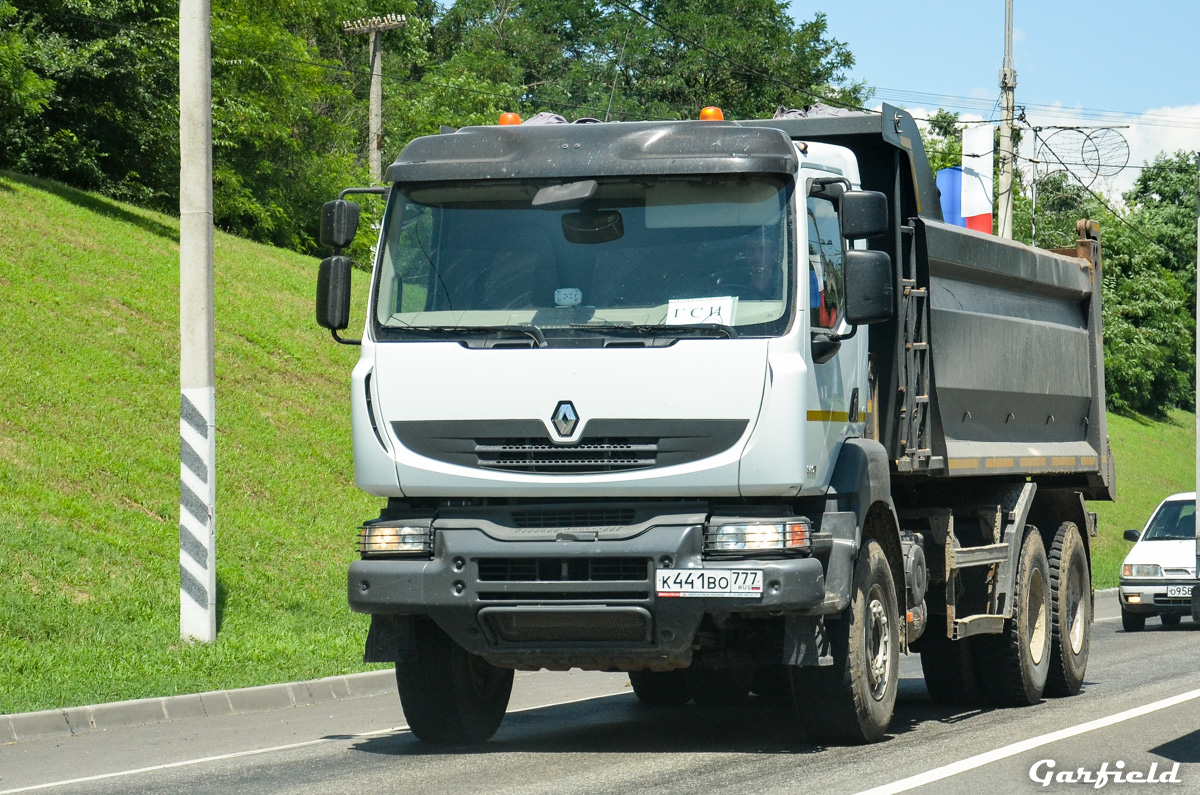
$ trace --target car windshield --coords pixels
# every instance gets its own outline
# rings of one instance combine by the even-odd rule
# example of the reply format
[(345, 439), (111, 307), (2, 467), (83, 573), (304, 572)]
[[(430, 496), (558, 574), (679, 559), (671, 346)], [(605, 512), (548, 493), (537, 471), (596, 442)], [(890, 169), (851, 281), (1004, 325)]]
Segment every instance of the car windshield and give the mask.
[[(774, 175), (707, 175), (702, 177), (608, 178), (569, 181), (515, 180), (442, 184), (397, 185), (385, 219), (374, 294), (373, 321), (378, 339), (418, 336), (446, 338), (448, 329), (520, 337), (513, 330), (534, 328), (547, 340), (572, 338), (585, 345), (610, 330), (625, 336), (638, 332), (717, 339), (739, 336), (775, 336), (786, 331), (790, 309), (792, 226), (788, 209), (792, 182)], [(705, 326), (721, 333), (701, 334)]]
[(1195, 540), (1195, 502), (1190, 501), (1175, 501), (1164, 503), (1156, 513), (1141, 540), (1145, 541), (1158, 540)]

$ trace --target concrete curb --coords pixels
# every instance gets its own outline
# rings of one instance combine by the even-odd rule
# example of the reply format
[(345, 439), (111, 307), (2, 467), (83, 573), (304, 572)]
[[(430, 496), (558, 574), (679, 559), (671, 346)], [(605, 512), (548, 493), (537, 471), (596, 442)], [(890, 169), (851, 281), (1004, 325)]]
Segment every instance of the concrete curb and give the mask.
[(196, 718), (270, 711), (309, 706), (322, 703), (387, 694), (396, 690), (394, 671), (385, 669), (376, 671), (298, 682), (212, 692), (135, 700), (20, 714), (0, 715), (0, 744), (76, 735), (116, 728), (131, 727)]

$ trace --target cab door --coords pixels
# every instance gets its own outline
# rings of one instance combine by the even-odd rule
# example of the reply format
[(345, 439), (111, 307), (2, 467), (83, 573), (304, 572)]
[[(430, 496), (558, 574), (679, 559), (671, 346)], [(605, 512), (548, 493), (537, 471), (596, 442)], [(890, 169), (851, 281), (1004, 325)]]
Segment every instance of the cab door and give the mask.
[(827, 484), (842, 441), (862, 433), (866, 393), (866, 333), (857, 333), (845, 318), (845, 253), (847, 244), (842, 234), (840, 198), (850, 185), (842, 179), (814, 179), (809, 181), (806, 204), (805, 242), (799, 251), (808, 257), (808, 290), (807, 315), (812, 359), (806, 420), (808, 428), (806, 458), (809, 463), (808, 478), (816, 484)]

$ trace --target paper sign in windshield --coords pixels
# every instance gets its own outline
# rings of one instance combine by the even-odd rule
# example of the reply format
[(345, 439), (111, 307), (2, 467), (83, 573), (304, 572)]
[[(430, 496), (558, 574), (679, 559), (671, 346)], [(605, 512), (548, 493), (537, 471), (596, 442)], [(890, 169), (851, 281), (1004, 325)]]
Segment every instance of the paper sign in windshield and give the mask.
[(674, 299), (669, 302), (665, 325), (715, 324), (732, 326), (737, 302), (737, 296), (686, 299)]

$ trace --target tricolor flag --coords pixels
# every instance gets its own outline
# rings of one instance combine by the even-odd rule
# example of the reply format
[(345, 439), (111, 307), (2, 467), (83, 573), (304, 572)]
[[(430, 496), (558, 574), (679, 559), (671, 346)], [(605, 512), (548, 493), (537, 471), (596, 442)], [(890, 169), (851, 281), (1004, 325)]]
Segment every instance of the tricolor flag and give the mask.
[(962, 166), (943, 169), (937, 173), (937, 185), (941, 193), (941, 205), (944, 220), (949, 223), (987, 233), (992, 233), (993, 181), (993, 127), (985, 125), (964, 128)]

